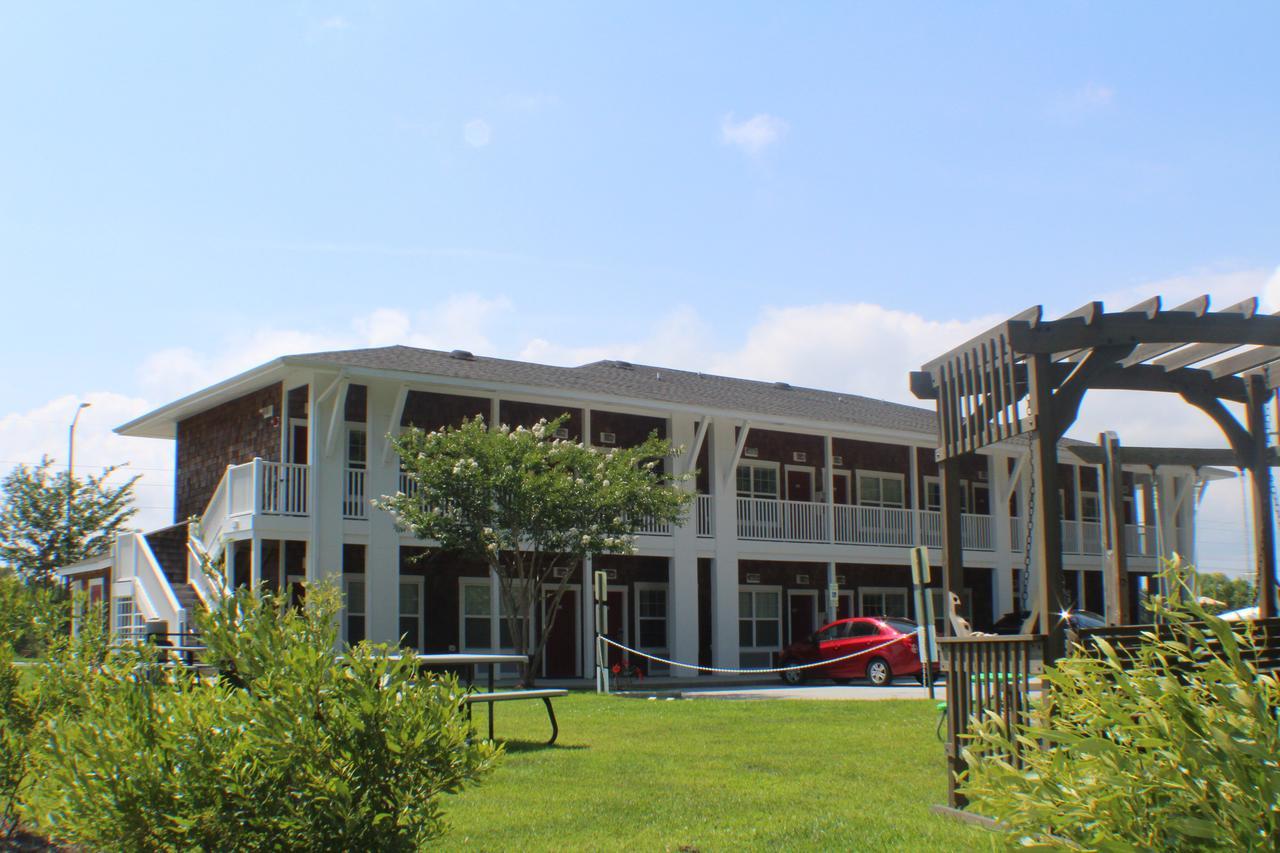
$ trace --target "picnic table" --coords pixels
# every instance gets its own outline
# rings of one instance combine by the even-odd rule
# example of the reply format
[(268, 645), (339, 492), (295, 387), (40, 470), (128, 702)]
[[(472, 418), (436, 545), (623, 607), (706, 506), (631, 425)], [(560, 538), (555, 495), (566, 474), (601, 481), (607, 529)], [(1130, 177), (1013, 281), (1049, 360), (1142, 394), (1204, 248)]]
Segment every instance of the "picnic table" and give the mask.
[[(494, 705), (499, 702), (532, 699), (542, 700), (547, 712), (552, 731), (548, 745), (554, 744), (558, 736), (558, 726), (551, 699), (567, 696), (567, 689), (520, 689), (500, 691), (495, 690), (495, 672), (498, 665), (505, 663), (526, 663), (528, 659), (525, 655), (494, 653), (441, 653), (437, 654), (419, 654), (415, 656), (420, 666), (433, 668), (466, 669), (468, 692), (464, 700), (468, 707), (468, 715), (474, 703), (484, 703), (489, 706), (488, 739), (494, 740)], [(486, 693), (474, 692), (476, 666), (489, 664)]]

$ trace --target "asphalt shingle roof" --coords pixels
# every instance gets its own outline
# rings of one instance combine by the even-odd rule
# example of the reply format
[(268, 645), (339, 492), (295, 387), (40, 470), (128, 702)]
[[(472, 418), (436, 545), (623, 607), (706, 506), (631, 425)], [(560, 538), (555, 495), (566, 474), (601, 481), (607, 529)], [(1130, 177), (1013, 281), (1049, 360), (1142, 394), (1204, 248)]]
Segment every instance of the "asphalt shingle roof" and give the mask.
[(613, 361), (599, 361), (571, 368), (487, 357), (458, 358), (447, 352), (396, 345), (387, 347), (311, 353), (288, 358), (342, 366), (400, 371), (467, 380), (513, 383), (535, 387), (614, 395), (628, 398), (693, 405), (772, 416), (794, 417), (934, 435), (936, 431), (935, 413), (931, 410), (858, 395), (644, 365)]

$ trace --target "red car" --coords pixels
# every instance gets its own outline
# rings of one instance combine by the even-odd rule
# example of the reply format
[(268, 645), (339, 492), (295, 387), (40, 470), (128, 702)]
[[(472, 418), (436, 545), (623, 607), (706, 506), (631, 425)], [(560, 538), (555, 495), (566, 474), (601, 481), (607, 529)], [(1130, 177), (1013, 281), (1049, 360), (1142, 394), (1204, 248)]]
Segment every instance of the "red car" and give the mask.
[[(782, 649), (780, 667), (844, 657), (865, 649), (876, 649), (867, 653), (829, 664), (805, 669), (784, 671), (779, 675), (787, 684), (798, 684), (811, 678), (830, 678), (838, 684), (844, 684), (855, 678), (866, 678), (876, 686), (889, 686), (896, 676), (914, 676), (923, 682), (916, 624), (910, 620), (889, 617), (881, 618), (859, 617), (840, 620), (826, 625), (807, 639), (793, 643)], [(934, 663), (935, 674), (940, 668), (939, 664)]]

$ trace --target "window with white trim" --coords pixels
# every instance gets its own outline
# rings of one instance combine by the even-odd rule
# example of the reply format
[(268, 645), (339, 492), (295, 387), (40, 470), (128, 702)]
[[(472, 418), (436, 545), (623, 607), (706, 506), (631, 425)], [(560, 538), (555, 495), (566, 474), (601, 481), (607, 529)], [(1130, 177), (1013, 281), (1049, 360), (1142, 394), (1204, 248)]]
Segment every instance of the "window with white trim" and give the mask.
[(779, 470), (777, 464), (759, 463), (741, 463), (737, 469), (737, 493), (739, 497), (745, 497), (777, 499), (779, 487)]
[(857, 476), (858, 480), (858, 504), (866, 506), (900, 508), (904, 506), (904, 475), (898, 474), (860, 471)]
[(782, 632), (781, 627), (781, 591), (776, 589), (742, 588), (739, 594), (739, 613), (740, 647), (746, 649), (780, 649)]
[[(460, 580), (462, 648), (469, 650), (509, 650), (513, 648), (509, 622), (501, 596), (489, 579), (465, 578)], [(526, 620), (521, 618), (518, 623), (525, 628), (527, 638)]]
[(942, 502), (940, 478), (936, 476), (925, 476), (923, 483), (924, 509), (928, 511), (940, 512), (942, 507)]
[(142, 620), (141, 614), (135, 607), (133, 596), (114, 596), (113, 619), (113, 631), (119, 639), (128, 640), (137, 638), (141, 634)]
[(424, 587), (423, 578), (419, 576), (402, 576), (399, 581), (398, 627), (400, 645), (418, 649), (423, 649), (423, 593)]
[(1101, 522), (1101, 514), (1100, 499), (1098, 493), (1094, 492), (1086, 492), (1082, 491), (1080, 496), (1081, 516), (1081, 520), (1085, 522)]
[(343, 639), (349, 645), (355, 645), (367, 638), (366, 615), (366, 581), (364, 575), (346, 574), (343, 578)]
[(646, 584), (638, 583), (635, 585), (637, 634), (639, 647), (645, 649), (661, 650), (667, 648), (667, 584)]
[(365, 469), (367, 465), (367, 430), (362, 426), (348, 426), (347, 431), (347, 468)]
[(907, 590), (899, 588), (860, 588), (861, 615), (865, 617), (886, 617), (909, 618)]

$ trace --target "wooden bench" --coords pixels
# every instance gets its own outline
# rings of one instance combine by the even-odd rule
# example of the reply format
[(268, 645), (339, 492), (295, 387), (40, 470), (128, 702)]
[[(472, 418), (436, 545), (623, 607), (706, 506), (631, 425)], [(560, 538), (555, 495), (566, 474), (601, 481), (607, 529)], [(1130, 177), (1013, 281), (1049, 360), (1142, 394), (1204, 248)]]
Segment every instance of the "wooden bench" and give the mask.
[(565, 689), (527, 689), (523, 690), (480, 692), (466, 694), (464, 700), (469, 707), (477, 703), (489, 704), (489, 740), (494, 740), (494, 703), (530, 699), (540, 699), (545, 704), (552, 730), (552, 734), (546, 745), (554, 744), (558, 736), (558, 726), (551, 701), (554, 698), (566, 697), (569, 692)]

